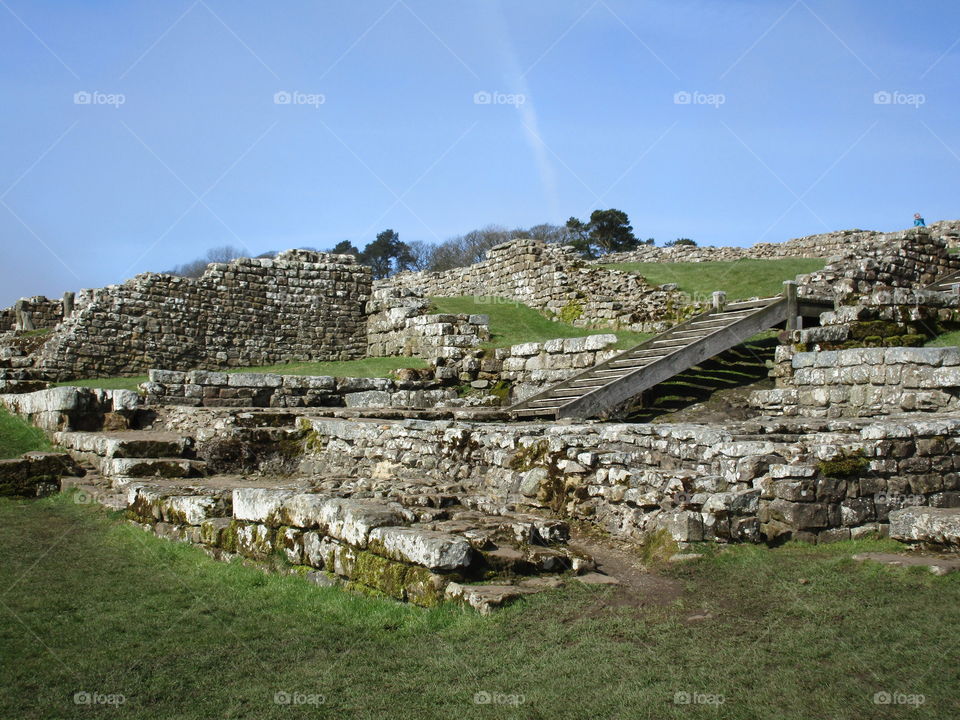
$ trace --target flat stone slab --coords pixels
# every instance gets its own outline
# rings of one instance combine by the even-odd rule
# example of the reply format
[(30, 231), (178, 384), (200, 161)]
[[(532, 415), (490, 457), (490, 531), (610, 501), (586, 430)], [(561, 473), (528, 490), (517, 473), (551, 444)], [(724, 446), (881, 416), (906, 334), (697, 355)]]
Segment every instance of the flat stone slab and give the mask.
[(582, 583), (589, 585), (618, 585), (621, 583), (617, 578), (599, 573), (594, 572), (578, 576), (574, 579)]
[(960, 558), (949, 558), (931, 555), (905, 555), (890, 553), (869, 552), (852, 555), (853, 559), (858, 562), (871, 561), (891, 566), (904, 567), (927, 567), (934, 575), (946, 575), (960, 570)]
[(890, 529), (889, 534), (891, 538), (907, 542), (917, 542), (948, 546), (960, 546), (960, 508), (938, 508), (923, 506), (913, 506), (889, 512)]
[(416, 528), (400, 527), (381, 527), (370, 531), (369, 544), (382, 554), (390, 558), (424, 566), (434, 570), (455, 570), (469, 566), (473, 556), (473, 551), (470, 544), (465, 538), (446, 533)]
[(513, 601), (522, 596), (538, 592), (541, 588), (510, 585), (468, 585), (452, 582), (446, 587), (445, 596), (448, 600), (458, 601), (475, 609), (485, 615)]
[(146, 458), (177, 457), (183, 454), (191, 446), (191, 439), (174, 433), (145, 431), (126, 431), (124, 432), (60, 432), (55, 434), (55, 442), (59, 445), (74, 451), (90, 453), (106, 458)]

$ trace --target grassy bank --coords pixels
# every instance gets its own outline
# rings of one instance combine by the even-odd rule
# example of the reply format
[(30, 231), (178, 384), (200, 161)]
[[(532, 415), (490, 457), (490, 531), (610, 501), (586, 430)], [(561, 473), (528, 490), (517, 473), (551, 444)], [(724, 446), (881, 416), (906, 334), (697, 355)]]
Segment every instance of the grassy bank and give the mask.
[(722, 262), (717, 261), (694, 263), (660, 263), (656, 262), (612, 264), (605, 267), (641, 274), (653, 285), (676, 283), (679, 289), (692, 295), (699, 299), (708, 300), (714, 291), (721, 290), (726, 292), (729, 300), (755, 297), (766, 297), (778, 294), (783, 290), (782, 283), (799, 275), (823, 269), (825, 260), (805, 258), (788, 258), (767, 260), (746, 259)]
[[(505, 298), (464, 296), (460, 297), (435, 297), (431, 299), (436, 312), (456, 314), (488, 314), (490, 319), (491, 342), (486, 345), (490, 347), (504, 347), (527, 342), (542, 342), (549, 339), (579, 337), (612, 332), (611, 330), (576, 327), (570, 324), (554, 320), (531, 307)], [(646, 339), (651, 335), (629, 331), (614, 331), (618, 338), (617, 348), (628, 348)]]
[[(960, 709), (954, 635), (960, 619), (960, 577), (855, 564), (849, 557), (853, 551), (893, 547), (889, 540), (817, 546), (737, 547), (651, 576), (650, 595), (578, 586), (542, 594), (487, 618), (448, 607), (429, 611), (311, 586), (299, 578), (267, 576), (238, 564), (219, 564), (189, 546), (166, 542), (62, 496), (39, 501), (0, 500), (0, 575), (2, 627), (0, 718), (76, 718), (100, 714), (126, 718), (287, 718), (291, 717), (544, 718), (817, 718), (958, 717)], [(876, 693), (924, 695), (922, 707), (875, 705)], [(118, 708), (74, 704), (77, 692), (124, 698)], [(277, 704), (295, 696), (302, 704)]]
[(26, 452), (32, 451), (49, 450), (51, 446), (44, 433), (39, 429), (10, 414), (4, 409), (0, 408), (0, 459), (6, 459), (16, 457)]
[(960, 346), (960, 331), (951, 331), (943, 334), (927, 342), (925, 346), (932, 347)]

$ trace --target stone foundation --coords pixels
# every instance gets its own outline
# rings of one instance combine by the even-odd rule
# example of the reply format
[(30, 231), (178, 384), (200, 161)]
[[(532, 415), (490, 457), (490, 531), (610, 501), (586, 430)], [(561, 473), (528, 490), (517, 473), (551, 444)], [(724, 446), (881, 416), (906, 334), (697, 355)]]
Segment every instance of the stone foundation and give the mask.
[(723, 430), (694, 425), (604, 424), (564, 425), (308, 419), (312, 440), (303, 471), (328, 475), (416, 478), (423, 482), (456, 479), (468, 488), (507, 501), (593, 523), (613, 535), (638, 540), (665, 529), (678, 541), (771, 541), (785, 536), (812, 541), (824, 541), (883, 531), (888, 511), (906, 504), (951, 504), (957, 501), (959, 459), (955, 458), (960, 419), (933, 415), (929, 421), (906, 419), (873, 423), (866, 421), (762, 421), (734, 424)]
[(819, 352), (795, 352), (788, 345), (777, 348), (775, 375), (778, 389), (754, 392), (750, 400), (751, 405), (763, 414), (818, 418), (865, 417), (888, 415), (911, 411), (926, 412), (957, 411), (960, 407), (960, 348), (865, 348)]
[(431, 408), (457, 397), (457, 391), (433, 380), (394, 380), (387, 378), (363, 378), (266, 374), (262, 373), (227, 373), (200, 371), (183, 372), (164, 370), (150, 370), (149, 381), (139, 386), (148, 404), (205, 407), (264, 407), (287, 408), (314, 407), (376, 407)]

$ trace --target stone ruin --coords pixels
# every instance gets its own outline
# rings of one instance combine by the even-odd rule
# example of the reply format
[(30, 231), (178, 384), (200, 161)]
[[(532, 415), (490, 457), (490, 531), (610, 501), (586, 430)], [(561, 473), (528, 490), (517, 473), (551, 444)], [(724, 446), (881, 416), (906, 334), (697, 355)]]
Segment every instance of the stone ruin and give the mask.
[(371, 286), (370, 268), (357, 264), (353, 257), (303, 251), (287, 251), (272, 259), (240, 259), (232, 262), (211, 264), (201, 278), (195, 279), (148, 273), (122, 284), (80, 293), (74, 313), (55, 326), (35, 362), (35, 367), (57, 379), (141, 374), (152, 367), (181, 367), (211, 369), (271, 364), (295, 360), (348, 360), (366, 356), (366, 322), (364, 308)]
[[(777, 387), (750, 395), (751, 418), (723, 423), (514, 422), (502, 405), (611, 357), (616, 335), (594, 335), (488, 350), (488, 317), (434, 313), (428, 296), (466, 294), (514, 298), (556, 312), (577, 299), (588, 318), (662, 324), (671, 293), (603, 269), (567, 263), (568, 251), (525, 241), (493, 249), (487, 262), (446, 274), (407, 275), (374, 285), (367, 270), (344, 258), (300, 251), (213, 267), (197, 282), (147, 274), (121, 286), (80, 294), (73, 312), (52, 328), (33, 357), (7, 352), (5, 373), (47, 373), (46, 378), (150, 370), (140, 392), (47, 386), (43, 380), (6, 376), (0, 404), (48, 431), (68, 455), (32, 455), (0, 465), (0, 493), (32, 494), (71, 486), (163, 537), (195, 544), (216, 558), (240, 557), (326, 585), (337, 584), (424, 605), (455, 600), (485, 612), (528, 593), (574, 581), (615, 583), (592, 558), (600, 540), (580, 528), (591, 527), (617, 542), (642, 543), (659, 535), (683, 548), (699, 542), (824, 542), (879, 535), (937, 548), (960, 546), (960, 348), (904, 347), (960, 324), (957, 297), (923, 287), (959, 269), (945, 235), (915, 230), (894, 234), (861, 233), (821, 271), (798, 279), (802, 287), (831, 288), (838, 302), (817, 326), (782, 333), (771, 372)], [(259, 362), (394, 355), (420, 355), (429, 367), (375, 379), (225, 372), (227, 368)], [(812, 252), (803, 238), (781, 252)]]

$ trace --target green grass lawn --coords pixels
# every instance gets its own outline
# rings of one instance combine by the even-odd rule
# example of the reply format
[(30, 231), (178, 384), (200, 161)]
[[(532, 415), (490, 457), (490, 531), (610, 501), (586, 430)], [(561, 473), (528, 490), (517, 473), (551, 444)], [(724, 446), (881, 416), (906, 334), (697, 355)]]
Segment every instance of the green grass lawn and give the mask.
[[(891, 541), (860, 541), (821, 546), (737, 547), (665, 571), (677, 587), (664, 603), (623, 602), (616, 590), (573, 587), (541, 594), (486, 618), (451, 607), (426, 610), (313, 586), (297, 577), (268, 576), (239, 564), (219, 564), (192, 547), (163, 541), (64, 495), (42, 500), (0, 500), (0, 648), (0, 717), (7, 718), (388, 718), (774, 718), (778, 720), (960, 717), (960, 665), (956, 661), (956, 629), (960, 620), (960, 577), (853, 563), (851, 552), (894, 547)], [(921, 707), (875, 705), (876, 692), (925, 696)], [(75, 705), (77, 692), (112, 696), (118, 707)], [(724, 704), (676, 704), (684, 692)], [(519, 705), (475, 703), (481, 692)], [(276, 704), (284, 693), (307, 702), (301, 705)]]
[(927, 342), (925, 346), (932, 347), (960, 346), (960, 331), (951, 331), (943, 334)]
[(825, 265), (825, 260), (806, 258), (788, 258), (767, 260), (747, 259), (721, 262), (717, 261), (694, 263), (662, 263), (656, 262), (612, 264), (604, 267), (642, 274), (652, 285), (676, 283), (680, 289), (702, 300), (709, 300), (714, 291), (721, 290), (726, 292), (729, 300), (772, 296), (782, 292), (784, 281), (793, 279), (796, 275), (808, 273), (822, 269)]
[(9, 413), (4, 409), (0, 407), (0, 459), (7, 459), (16, 457), (26, 452), (41, 450), (49, 450), (51, 446), (43, 431), (25, 422), (19, 418)]
[(431, 297), (435, 311), (440, 313), (461, 314), (489, 314), (492, 339), (487, 345), (491, 347), (504, 347), (527, 342), (542, 342), (550, 339), (576, 337), (614, 332), (618, 338), (617, 348), (626, 349), (647, 339), (651, 335), (630, 331), (583, 328), (552, 320), (540, 312), (526, 305), (505, 298), (465, 296), (461, 297)]

